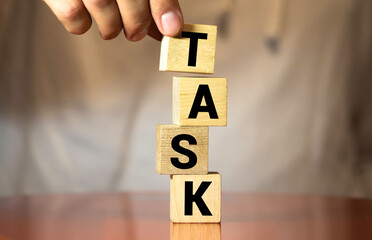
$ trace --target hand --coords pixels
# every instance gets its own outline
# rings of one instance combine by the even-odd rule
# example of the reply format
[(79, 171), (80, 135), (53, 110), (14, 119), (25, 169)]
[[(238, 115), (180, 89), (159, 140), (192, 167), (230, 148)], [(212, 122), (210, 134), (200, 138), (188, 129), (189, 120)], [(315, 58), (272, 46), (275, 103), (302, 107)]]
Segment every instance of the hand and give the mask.
[(59, 20), (70, 33), (77, 34), (82, 34), (90, 29), (92, 22), (91, 15), (96, 21), (102, 38), (106, 40), (115, 38), (120, 32), (124, 28), (124, 33), (127, 39), (131, 41), (137, 41), (143, 39), (147, 34), (160, 41), (162, 35), (173, 37), (180, 33), (183, 26), (183, 16), (179, 5), (178, 0), (43, 0), (51, 9)]

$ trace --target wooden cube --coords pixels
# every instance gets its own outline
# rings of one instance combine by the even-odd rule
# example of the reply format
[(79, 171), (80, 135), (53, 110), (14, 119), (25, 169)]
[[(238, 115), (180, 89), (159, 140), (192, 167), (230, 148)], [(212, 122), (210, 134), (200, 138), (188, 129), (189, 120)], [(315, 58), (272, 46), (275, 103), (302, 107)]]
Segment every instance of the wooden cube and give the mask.
[(221, 210), (221, 176), (217, 173), (210, 173), (206, 175), (171, 175), (170, 200), (170, 217), (172, 222), (181, 223), (216, 223), (220, 222)]
[(203, 224), (199, 223), (172, 223), (171, 221), (170, 226), (170, 240), (221, 240), (221, 224), (219, 223), (207, 223)]
[(227, 78), (197, 78), (175, 77), (173, 79), (173, 123), (179, 125), (192, 126), (190, 125), (207, 126), (227, 126)]
[(182, 33), (178, 36), (173, 38), (164, 36), (161, 43), (160, 65), (158, 70), (163, 71), (190, 72), (193, 73), (208, 73), (210, 74), (214, 72), (214, 68), (216, 44), (217, 26), (194, 24), (185, 24)]
[(157, 128), (156, 157), (156, 171), (160, 174), (208, 174), (208, 155), (209, 133), (208, 127), (183, 127), (176, 125), (158, 125)]

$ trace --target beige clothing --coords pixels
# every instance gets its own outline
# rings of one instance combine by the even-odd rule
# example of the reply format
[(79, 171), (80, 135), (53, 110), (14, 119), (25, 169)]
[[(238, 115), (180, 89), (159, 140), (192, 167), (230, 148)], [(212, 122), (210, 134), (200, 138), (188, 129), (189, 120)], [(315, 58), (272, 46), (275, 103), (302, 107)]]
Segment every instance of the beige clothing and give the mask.
[[(186, 23), (219, 24), (215, 72), (215, 76), (228, 78), (228, 128), (210, 128), (210, 170), (222, 173), (223, 191), (258, 191), (308, 193), (372, 197), (372, 110), (369, 105), (371, 101), (372, 27), (372, 2), (368, 0), (234, 0), (181, 1)], [(46, 6), (39, 1), (1, 0), (0, 8), (0, 195), (22, 194), (27, 193), (135, 190), (169, 190), (169, 177), (155, 174), (155, 151), (156, 123), (171, 124), (172, 75), (188, 76), (192, 74), (164, 73), (158, 71), (160, 44), (148, 38), (139, 43), (129, 43), (121, 36), (112, 41), (102, 41), (95, 27), (83, 36), (69, 35)]]

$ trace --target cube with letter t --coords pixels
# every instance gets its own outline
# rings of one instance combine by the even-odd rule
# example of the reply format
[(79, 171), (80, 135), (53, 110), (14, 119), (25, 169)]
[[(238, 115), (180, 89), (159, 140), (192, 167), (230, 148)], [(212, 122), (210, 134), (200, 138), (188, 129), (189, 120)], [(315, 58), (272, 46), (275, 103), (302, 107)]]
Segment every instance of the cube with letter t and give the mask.
[(159, 71), (166, 71), (189, 72), (194, 73), (207, 73), (209, 74), (214, 73), (214, 68), (216, 44), (217, 26), (194, 24), (185, 24), (181, 34), (175, 38), (167, 37), (163, 37), (161, 45), (160, 62)]

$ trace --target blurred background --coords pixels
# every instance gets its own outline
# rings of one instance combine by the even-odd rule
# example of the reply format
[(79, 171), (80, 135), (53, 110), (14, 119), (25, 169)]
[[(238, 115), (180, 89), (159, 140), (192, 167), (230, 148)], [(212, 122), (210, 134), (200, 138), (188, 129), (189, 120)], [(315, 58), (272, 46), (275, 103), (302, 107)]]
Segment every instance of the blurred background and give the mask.
[[(365, 197), (372, 197), (372, 1), (366, 0), (180, 0), (186, 23), (218, 25), (215, 77), (228, 77), (228, 128), (210, 127), (209, 170), (222, 173), (223, 191), (280, 192)], [(158, 72), (160, 43), (150, 38), (136, 43), (127, 42), (122, 34), (114, 40), (104, 41), (100, 37), (96, 26), (82, 36), (69, 35), (46, 5), (40, 1), (0, 0), (0, 195), (85, 192), (138, 191), (169, 191), (169, 176), (159, 176), (155, 170), (156, 124), (172, 124), (172, 76), (191, 76), (187, 74)]]

